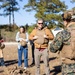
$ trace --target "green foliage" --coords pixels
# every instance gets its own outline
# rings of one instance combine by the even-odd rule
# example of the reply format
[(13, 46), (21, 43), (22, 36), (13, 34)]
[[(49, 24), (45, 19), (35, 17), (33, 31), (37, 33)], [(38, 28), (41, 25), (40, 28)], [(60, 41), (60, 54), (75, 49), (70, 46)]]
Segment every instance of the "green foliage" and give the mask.
[(8, 13), (8, 16), (11, 12), (16, 11), (20, 10), (19, 9), (18, 6), (17, 8), (18, 2), (14, 1), (10, 0), (12, 1), (7, 1), (2, 4), (1, 7), (2, 8), (4, 9), (4, 13), (7, 15)]
[(13, 27), (15, 22), (14, 19), (14, 12), (18, 11), (19, 10), (18, 6), (18, 2), (15, 0), (9, 0), (7, 1), (8, 0), (4, 1), (2, 5), (1, 4), (1, 9), (3, 9), (3, 13), (1, 14), (0, 15), (1, 16), (9, 16), (9, 22), (10, 26), (9, 29), (11, 32), (11, 15), (12, 17), (13, 23)]
[(31, 25), (33, 26), (29, 26), (27, 32), (28, 30), (29, 35), (32, 31), (36, 26), (37, 25)]
[[(0, 30), (3, 29), (6, 31), (9, 31), (10, 25), (6, 24), (7, 25), (0, 25)], [(11, 31), (13, 31), (18, 30), (18, 26), (15, 24), (11, 26)]]
[(64, 2), (62, 2), (59, 0), (38, 0), (40, 1), (36, 0), (30, 0), (27, 2), (29, 3), (25, 5), (24, 8), (29, 12), (35, 10), (36, 12), (35, 16), (38, 20), (38, 18), (42, 18), (46, 21), (47, 25), (55, 25), (57, 20), (58, 24), (62, 19), (60, 13), (61, 12), (65, 11), (67, 7)]

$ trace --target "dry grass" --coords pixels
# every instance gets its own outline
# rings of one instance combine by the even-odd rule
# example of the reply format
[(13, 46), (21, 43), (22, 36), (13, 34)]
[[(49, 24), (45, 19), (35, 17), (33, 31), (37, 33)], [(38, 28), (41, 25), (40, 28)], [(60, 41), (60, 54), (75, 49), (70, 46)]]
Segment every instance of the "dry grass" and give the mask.
[(11, 31), (7, 31), (4, 29), (1, 30), (1, 35), (2, 35), (5, 41), (9, 42), (13, 41), (11, 42), (15, 41), (15, 37), (16, 37), (17, 30), (13, 31), (9, 32)]

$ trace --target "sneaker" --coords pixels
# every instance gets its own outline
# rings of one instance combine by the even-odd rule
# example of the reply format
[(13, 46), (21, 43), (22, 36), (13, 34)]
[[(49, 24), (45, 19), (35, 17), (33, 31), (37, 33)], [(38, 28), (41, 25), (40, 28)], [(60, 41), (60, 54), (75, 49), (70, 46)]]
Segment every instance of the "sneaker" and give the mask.
[(26, 67), (24, 67), (24, 72), (27, 73), (28, 72), (28, 68)]
[(25, 71), (27, 68), (28, 67), (24, 67)]

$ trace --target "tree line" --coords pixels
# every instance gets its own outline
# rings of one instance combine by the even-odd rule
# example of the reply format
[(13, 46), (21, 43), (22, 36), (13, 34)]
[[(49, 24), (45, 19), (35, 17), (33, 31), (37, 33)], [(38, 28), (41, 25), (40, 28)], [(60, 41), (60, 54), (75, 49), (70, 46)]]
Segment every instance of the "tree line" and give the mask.
[[(68, 7), (65, 3), (63, 0), (63, 2), (60, 0), (28, 0), (28, 3), (23, 6), (23, 10), (27, 11), (28, 12), (32, 12), (32, 11), (36, 12), (35, 16), (33, 16), (37, 18), (35, 19), (42, 18), (45, 20), (45, 24), (50, 28), (54, 28), (52, 27), (57, 26), (62, 27), (62, 20), (61, 13), (68, 9)], [(3, 12), (4, 13), (0, 13), (0, 16), (9, 16), (9, 23), (11, 28), (11, 15), (13, 18), (13, 26), (15, 23), (14, 12), (18, 12), (20, 9), (19, 4), (21, 1), (25, 1), (23, 0), (0, 0), (0, 11), (2, 8)], [(75, 0), (71, 0), (71, 3), (74, 3), (75, 1)], [(75, 9), (75, 7), (73, 8), (71, 9)], [(10, 27), (9, 29), (11, 29)]]

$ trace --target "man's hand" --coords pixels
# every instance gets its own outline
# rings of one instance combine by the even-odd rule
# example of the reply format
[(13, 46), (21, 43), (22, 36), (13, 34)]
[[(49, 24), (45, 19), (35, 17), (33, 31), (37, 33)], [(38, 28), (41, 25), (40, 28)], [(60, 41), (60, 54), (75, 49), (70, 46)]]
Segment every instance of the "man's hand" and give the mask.
[(47, 35), (44, 35), (44, 38), (48, 38)]
[(34, 36), (33, 39), (37, 39), (38, 37), (39, 36)]
[(20, 37), (20, 41), (23, 41), (25, 39), (21, 38)]
[(22, 41), (26, 41), (26, 39), (22, 39)]

